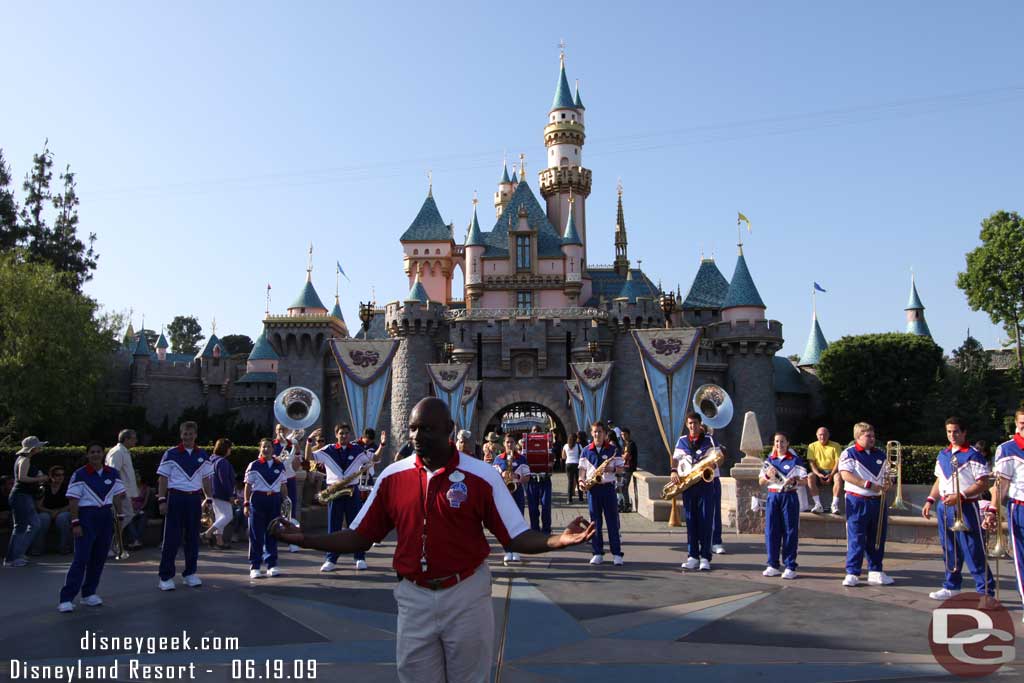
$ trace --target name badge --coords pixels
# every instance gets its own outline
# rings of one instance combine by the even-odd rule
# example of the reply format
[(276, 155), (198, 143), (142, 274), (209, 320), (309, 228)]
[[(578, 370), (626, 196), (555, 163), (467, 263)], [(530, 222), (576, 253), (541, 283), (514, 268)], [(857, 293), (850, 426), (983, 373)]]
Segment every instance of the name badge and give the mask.
[(109, 479), (107, 479), (103, 482), (107, 485), (109, 485), (113, 482)]
[(202, 463), (204, 460), (204, 458), (200, 457), (197, 460), (198, 463)]

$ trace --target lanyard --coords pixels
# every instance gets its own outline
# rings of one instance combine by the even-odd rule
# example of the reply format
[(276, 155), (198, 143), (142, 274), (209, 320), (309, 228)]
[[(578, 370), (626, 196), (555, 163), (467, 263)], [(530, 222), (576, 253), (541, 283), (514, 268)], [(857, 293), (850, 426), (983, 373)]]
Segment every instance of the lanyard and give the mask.
[(425, 481), (419, 487), (423, 517), (423, 523), (421, 541), (421, 556), (420, 560), (421, 572), (426, 573), (428, 569), (427, 554), (427, 515), (428, 509), (427, 505), (430, 482), (433, 477), (428, 472), (424, 466), (421, 470)]

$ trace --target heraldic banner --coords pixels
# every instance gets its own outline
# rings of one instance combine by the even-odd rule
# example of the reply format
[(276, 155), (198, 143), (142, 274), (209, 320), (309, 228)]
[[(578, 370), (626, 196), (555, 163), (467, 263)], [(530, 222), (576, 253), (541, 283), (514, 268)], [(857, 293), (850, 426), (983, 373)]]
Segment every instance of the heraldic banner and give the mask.
[(427, 364), (427, 369), (433, 385), (435, 395), (446, 403), (453, 420), (458, 428), (458, 416), (467, 378), (472, 365), (467, 363), (443, 363), (439, 364)]
[(644, 373), (652, 404), (664, 444), (669, 453), (673, 451), (678, 438), (683, 432), (685, 417), (693, 387), (700, 337), (700, 328), (655, 330), (633, 330), (632, 334), (641, 354)]
[(564, 380), (565, 384), (570, 400), (577, 427), (577, 431), (581, 431), (585, 433), (589, 433), (589, 425), (585, 425), (585, 415), (583, 395), (577, 380)]
[(342, 376), (342, 384), (354, 435), (360, 438), (367, 427), (375, 429), (390, 382), (392, 362), (399, 344), (398, 340), (377, 340), (331, 339), (329, 344)]
[(587, 426), (583, 431), (589, 431), (589, 425), (602, 419), (603, 410), (614, 362), (594, 362), (572, 363), (571, 368), (576, 379), (583, 398), (584, 412), (584, 418)]
[(482, 381), (466, 380), (461, 401), (455, 420), (457, 429), (466, 429), (471, 431), (477, 400), (479, 396)]

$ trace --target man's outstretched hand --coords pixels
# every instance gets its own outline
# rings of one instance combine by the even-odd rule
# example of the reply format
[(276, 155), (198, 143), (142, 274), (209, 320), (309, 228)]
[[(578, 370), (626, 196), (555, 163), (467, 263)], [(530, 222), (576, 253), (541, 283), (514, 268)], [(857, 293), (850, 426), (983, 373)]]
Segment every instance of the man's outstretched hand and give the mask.
[(304, 539), (304, 535), (301, 529), (283, 517), (278, 517), (271, 521), (268, 527), (268, 532), (277, 539), (285, 543), (301, 546)]
[(558, 542), (559, 547), (567, 547), (584, 543), (590, 540), (594, 535), (596, 531), (596, 526), (594, 522), (587, 523), (585, 517), (579, 516), (569, 524), (559, 537)]

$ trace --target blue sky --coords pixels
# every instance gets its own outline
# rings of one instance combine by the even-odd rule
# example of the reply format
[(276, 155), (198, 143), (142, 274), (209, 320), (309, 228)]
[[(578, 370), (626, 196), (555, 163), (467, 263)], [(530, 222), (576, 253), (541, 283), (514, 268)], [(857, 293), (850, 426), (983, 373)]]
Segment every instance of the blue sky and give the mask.
[(800, 353), (808, 336), (812, 280), (828, 289), (817, 301), (826, 338), (902, 328), (912, 266), (933, 335), (948, 352), (961, 343), (968, 328), (990, 349), (1004, 336), (983, 313), (972, 313), (954, 282), (984, 216), (998, 209), (1019, 210), (1024, 192), (1020, 115), (1024, 94), (1018, 34), (1024, 12), (1018, 3), (892, 3), (200, 3), (6, 3), (0, 28), (6, 68), (0, 87), (0, 143), (19, 183), (47, 136), (58, 168), (69, 162), (79, 178), (82, 229), (98, 233), (99, 271), (86, 290), (111, 310), (134, 310), (134, 324), (157, 328), (178, 314), (195, 314), (207, 331), (216, 316), (218, 333), (259, 334), (267, 282), (273, 285), (272, 311), (283, 312), (304, 284), (307, 244), (314, 242), (314, 283), (328, 307), (334, 293), (334, 261), (339, 259), (352, 281), (341, 280), (342, 307), (351, 327), (358, 325), (357, 306), (374, 288), (379, 303), (407, 294), (398, 239), (423, 203), (430, 168), (440, 212), (462, 235), (470, 219), (473, 191), (479, 191), (485, 230), (493, 223), (491, 201), (503, 156), (525, 153), (532, 187), (543, 159), (542, 130), (556, 84), (559, 40), (566, 40), (568, 78), (582, 80), (588, 135), (582, 158), (595, 177), (587, 211), (590, 262), (611, 263), (617, 178), (623, 181), (630, 253), (656, 281), (687, 291), (701, 252), (713, 253), (727, 278), (734, 270), (737, 209), (754, 222), (744, 250), (770, 317), (784, 322), (785, 353)]

